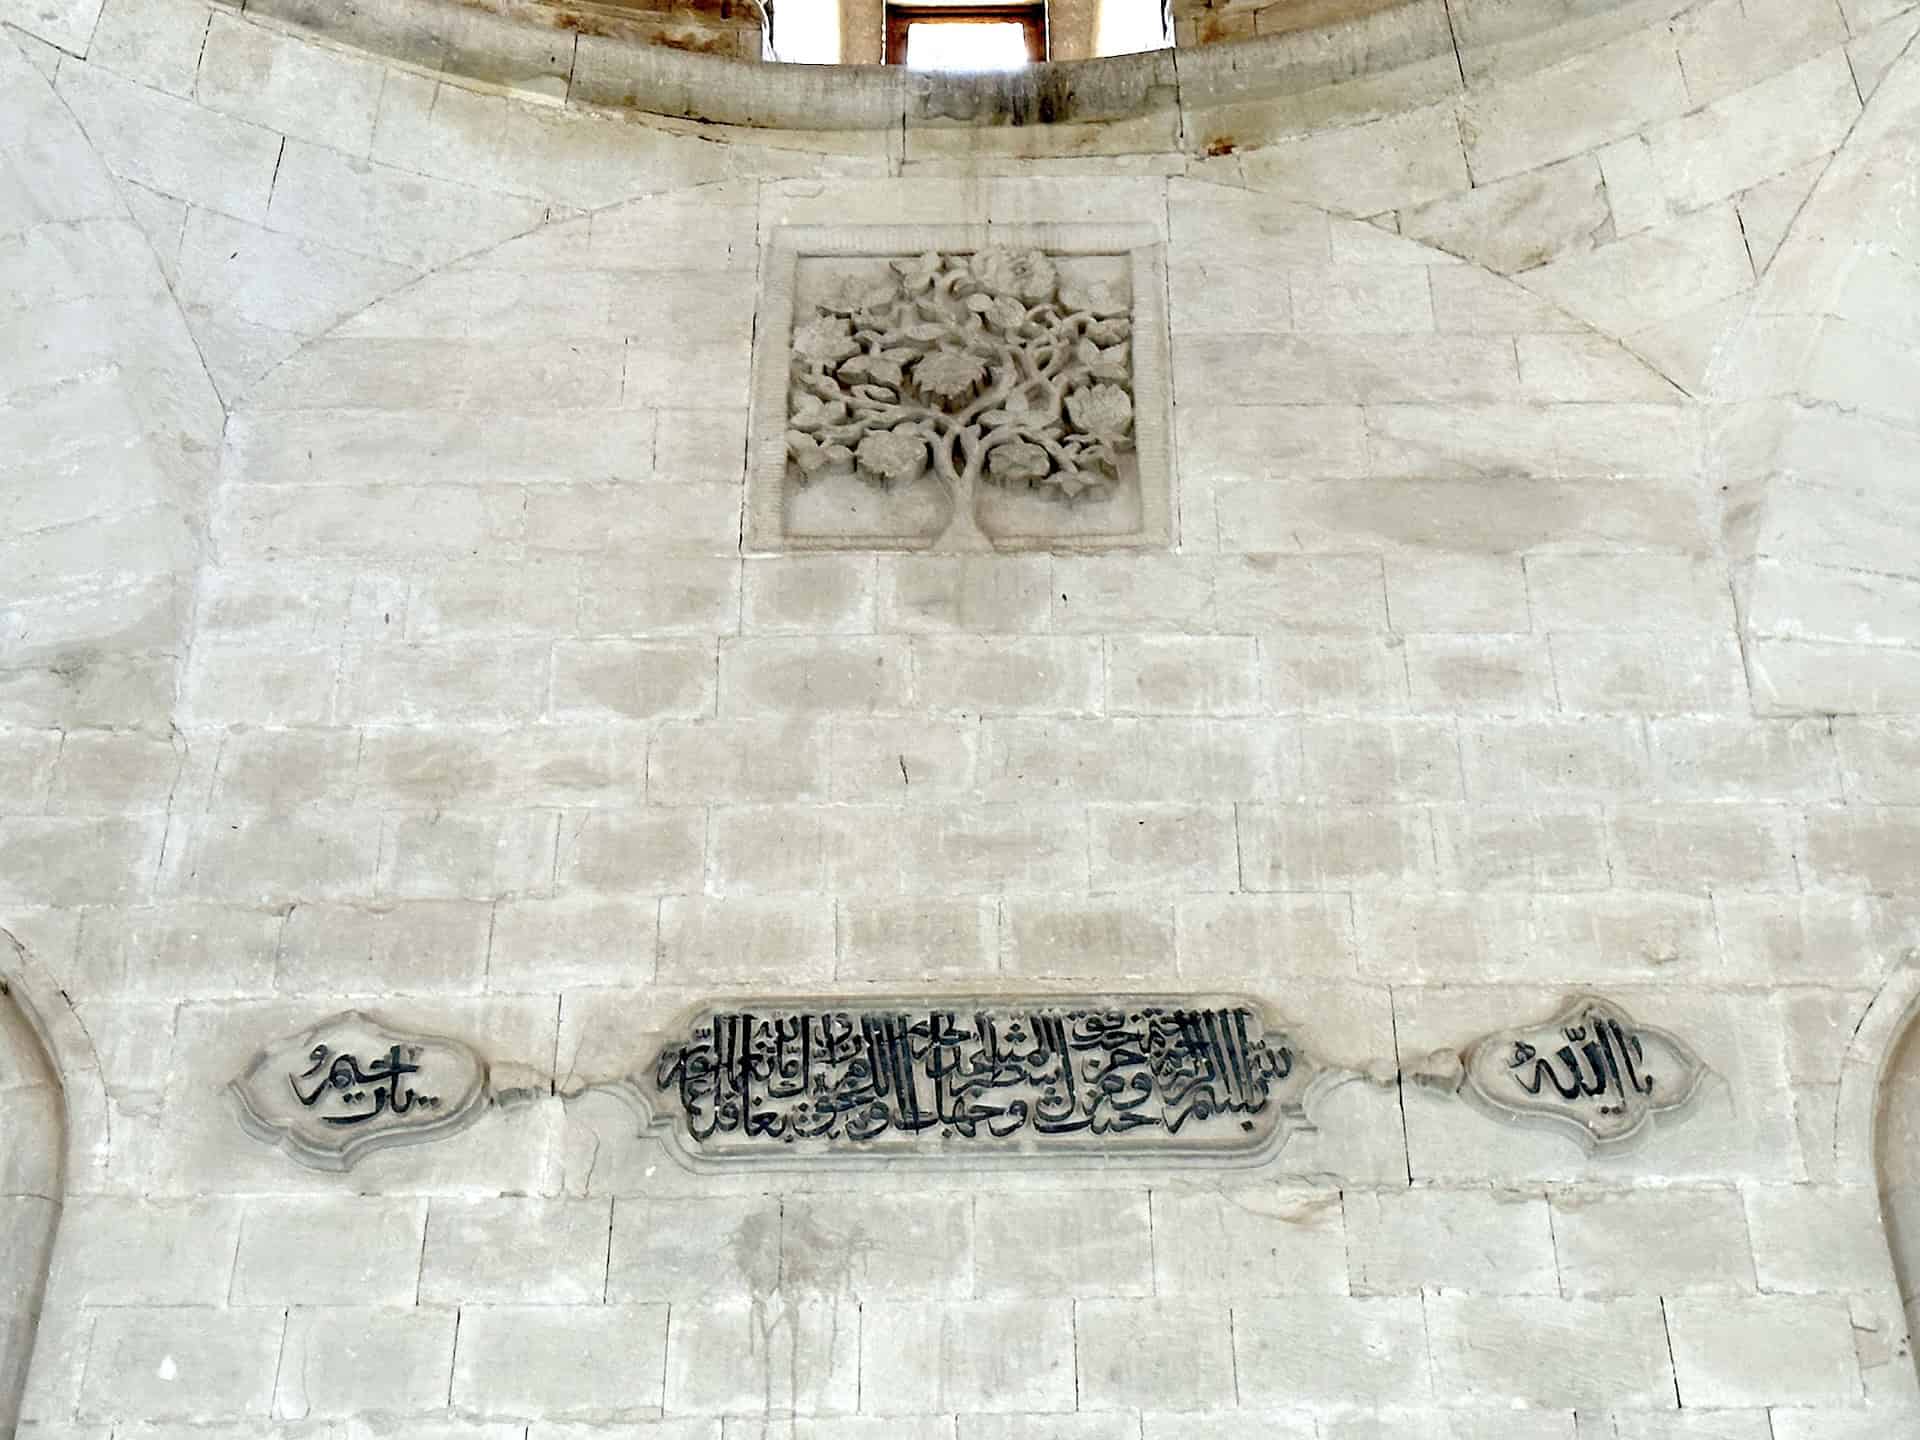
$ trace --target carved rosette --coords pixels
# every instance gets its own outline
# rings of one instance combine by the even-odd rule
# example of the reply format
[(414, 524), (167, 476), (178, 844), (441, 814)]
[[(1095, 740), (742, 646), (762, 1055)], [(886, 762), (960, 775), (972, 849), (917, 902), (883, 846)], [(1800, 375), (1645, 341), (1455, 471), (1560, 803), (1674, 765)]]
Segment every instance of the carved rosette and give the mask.
[(265, 1047), (228, 1086), (244, 1129), (310, 1168), (344, 1172), (373, 1150), (442, 1138), (462, 1129), (478, 1117), (488, 1097), (488, 1066), (472, 1048), (457, 1040), (398, 1031), (359, 1011), (343, 1012)]
[(1536, 1025), (1496, 1032), (1481, 1039), (1463, 1056), (1460, 1092), (1480, 1109), (1500, 1120), (1543, 1126), (1571, 1136), (1591, 1151), (1613, 1151), (1632, 1145), (1657, 1123), (1675, 1119), (1693, 1100), (1708, 1069), (1687, 1044), (1669, 1032), (1637, 1022), (1617, 1003), (1586, 994), (1570, 1001), (1557, 1015)]
[(693, 1169), (761, 1164), (809, 1168), (909, 1162), (970, 1166), (1010, 1163), (1196, 1163), (1241, 1166), (1270, 1160), (1293, 1134), (1309, 1128), (1309, 1097), (1351, 1075), (1319, 1065), (1257, 1003), (1235, 996), (859, 997), (775, 1000), (701, 1008), (663, 1038), (648, 1068), (613, 1087), (641, 1113), (644, 1132), (663, 1141), (678, 1161)]
[(757, 547), (894, 547), (956, 551), (1165, 543), (1170, 533), (1165, 436), (1164, 317), (1158, 295), (1159, 247), (1136, 228), (1055, 226), (1030, 241), (997, 227), (991, 240), (965, 227), (786, 232), (771, 246), (755, 386), (756, 459), (748, 538)]

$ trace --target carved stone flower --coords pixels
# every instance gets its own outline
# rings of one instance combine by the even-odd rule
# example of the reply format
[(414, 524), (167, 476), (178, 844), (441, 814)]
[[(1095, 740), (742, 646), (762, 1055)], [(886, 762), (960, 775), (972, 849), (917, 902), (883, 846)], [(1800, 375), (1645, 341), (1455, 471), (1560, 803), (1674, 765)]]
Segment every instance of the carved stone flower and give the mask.
[(1129, 307), (1124, 289), (1109, 280), (1089, 283), (1067, 282), (1060, 287), (1059, 297), (1061, 305), (1069, 312), (1085, 312), (1102, 319), (1125, 315)]
[(923, 357), (913, 369), (914, 385), (921, 394), (949, 409), (963, 406), (977, 395), (985, 381), (987, 371), (986, 362), (978, 356), (962, 350), (947, 349), (933, 352)]
[(943, 270), (943, 259), (938, 252), (930, 250), (915, 258), (894, 260), (890, 262), (893, 269), (901, 278), (901, 283), (905, 293), (909, 296), (917, 295), (931, 288)]
[(1129, 378), (1129, 345), (1125, 342), (1104, 348), (1089, 339), (1082, 339), (1076, 347), (1076, 358), (1095, 380), (1123, 382)]
[(984, 320), (998, 329), (1009, 334), (1017, 332), (1029, 319), (1027, 307), (1010, 296), (1002, 294), (996, 295), (978, 293), (967, 297), (966, 303), (969, 309), (981, 315)]
[(837, 375), (851, 383), (867, 382), (897, 388), (903, 381), (903, 363), (914, 355), (914, 350), (901, 347), (877, 349), (849, 359), (838, 368)]
[(793, 349), (796, 356), (814, 364), (831, 366), (859, 352), (862, 347), (852, 338), (849, 320), (843, 317), (821, 315), (795, 328), (793, 339)]
[(925, 439), (910, 425), (902, 425), (891, 431), (870, 433), (861, 439), (855, 456), (861, 471), (886, 485), (907, 484), (920, 477), (928, 466), (928, 452)]
[(789, 455), (801, 469), (803, 477), (810, 478), (822, 469), (845, 470), (853, 463), (853, 452), (845, 445), (836, 443), (822, 444), (815, 436), (796, 429), (790, 429), (785, 436)]
[(853, 315), (860, 312), (875, 312), (883, 309), (900, 298), (900, 283), (893, 274), (843, 275), (819, 305), (821, 309), (837, 315)]
[(1067, 395), (1066, 406), (1073, 424), (1082, 432), (1102, 439), (1117, 440), (1124, 437), (1132, 422), (1133, 409), (1130, 397), (1124, 389), (1114, 384), (1098, 384), (1076, 390)]
[(821, 397), (802, 391), (795, 393), (791, 405), (789, 424), (791, 428), (805, 432), (815, 432), (833, 425), (845, 424), (848, 419), (850, 409), (844, 400), (825, 401)]
[(1051, 468), (1051, 459), (1047, 451), (1040, 445), (1024, 441), (1012, 441), (994, 448), (988, 459), (989, 473), (993, 479), (1002, 483), (1029, 482), (1044, 478)]
[(975, 253), (971, 267), (974, 278), (990, 292), (1000, 295), (1010, 295), (1031, 303), (1052, 299), (1058, 282), (1058, 272), (1052, 260), (1038, 250), (1013, 250), (1002, 247), (991, 247)]

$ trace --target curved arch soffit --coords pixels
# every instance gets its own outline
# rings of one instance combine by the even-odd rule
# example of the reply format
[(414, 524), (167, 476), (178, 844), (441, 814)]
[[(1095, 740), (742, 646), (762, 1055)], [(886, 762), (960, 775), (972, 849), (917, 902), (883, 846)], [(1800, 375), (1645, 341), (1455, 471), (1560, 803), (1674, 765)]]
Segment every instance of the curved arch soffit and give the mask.
[(12, 933), (0, 928), (0, 992), (16, 1006), (43, 1049), (62, 1095), (65, 1135), (62, 1176), (62, 1199), (103, 1190), (111, 1152), (109, 1104), (96, 1052), (63, 988)]
[(1835, 1178), (1845, 1183), (1878, 1184), (1877, 1143), (1886, 1076), (1903, 1043), (1920, 1023), (1920, 954), (1911, 954), (1885, 981), (1853, 1033), (1842, 1067), (1836, 1102), (1834, 1141)]

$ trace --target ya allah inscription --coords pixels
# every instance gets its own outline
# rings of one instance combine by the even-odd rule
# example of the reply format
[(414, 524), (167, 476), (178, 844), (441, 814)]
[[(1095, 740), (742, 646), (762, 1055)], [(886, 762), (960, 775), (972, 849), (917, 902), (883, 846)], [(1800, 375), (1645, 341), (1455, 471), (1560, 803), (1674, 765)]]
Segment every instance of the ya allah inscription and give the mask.
[(968, 551), (1161, 545), (1170, 540), (1163, 287), (1159, 248), (1150, 228), (1126, 226), (974, 227), (783, 229), (768, 247), (757, 336), (749, 539), (754, 548), (892, 548)]

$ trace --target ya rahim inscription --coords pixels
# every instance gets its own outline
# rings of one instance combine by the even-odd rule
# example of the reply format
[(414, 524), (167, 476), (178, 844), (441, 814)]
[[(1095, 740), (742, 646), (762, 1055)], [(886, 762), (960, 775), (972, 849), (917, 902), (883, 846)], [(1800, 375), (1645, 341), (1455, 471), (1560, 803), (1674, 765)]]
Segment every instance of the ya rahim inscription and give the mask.
[(359, 1012), (344, 1012), (264, 1048), (229, 1087), (245, 1129), (311, 1168), (345, 1171), (367, 1153), (388, 1146), (421, 1142), (454, 1133), (476, 1118), (487, 1095), (487, 1065), (471, 1048), (455, 1040), (398, 1032)]
[(1166, 543), (1168, 526), (1163, 319), (1157, 248), (1131, 227), (1052, 227), (1028, 237), (996, 230), (991, 241), (935, 227), (919, 231), (801, 232), (784, 236), (771, 252), (755, 409), (757, 456), (751, 538), (758, 546), (918, 548), (955, 551)]
[(1291, 1132), (1306, 1127), (1305, 1098), (1323, 1071), (1251, 1002), (1233, 999), (1015, 997), (972, 1000), (797, 1001), (701, 1010), (664, 1044), (650, 1066), (626, 1087), (656, 1133), (690, 1164), (766, 1161), (836, 1163), (872, 1158), (1098, 1157), (1136, 1155), (1252, 1163), (1275, 1153)]
[(1616, 1150), (1639, 1140), (1661, 1117), (1675, 1117), (1693, 1101), (1707, 1069), (1690, 1047), (1669, 1032), (1635, 1021), (1621, 1006), (1595, 996), (1580, 996), (1552, 1018), (1537, 1025), (1497, 1032), (1480, 1040), (1465, 1054), (1459, 1078), (1461, 1092), (1480, 1108), (1500, 1119), (1543, 1125), (1574, 1137), (1590, 1150)]

